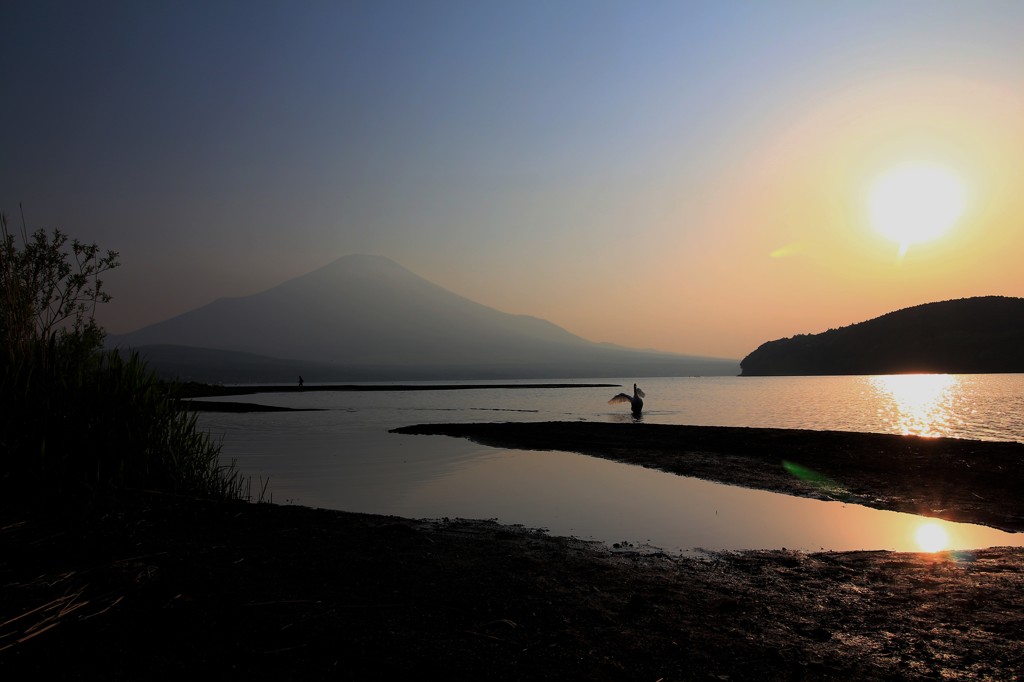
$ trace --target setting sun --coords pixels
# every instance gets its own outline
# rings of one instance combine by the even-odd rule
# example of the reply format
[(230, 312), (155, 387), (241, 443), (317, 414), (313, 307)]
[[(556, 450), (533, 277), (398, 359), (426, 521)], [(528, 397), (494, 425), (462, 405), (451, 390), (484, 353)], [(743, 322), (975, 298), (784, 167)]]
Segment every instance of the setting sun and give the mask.
[(918, 528), (915, 538), (922, 551), (929, 552), (937, 552), (947, 548), (949, 545), (949, 538), (945, 529), (940, 525), (936, 523), (926, 523)]
[(952, 171), (942, 166), (927, 164), (907, 164), (890, 169), (874, 182), (869, 194), (869, 209), (872, 224), (877, 231), (900, 246), (900, 255), (904, 254), (910, 245), (930, 241), (945, 234), (960, 218), (966, 206), (966, 193), (963, 181)]

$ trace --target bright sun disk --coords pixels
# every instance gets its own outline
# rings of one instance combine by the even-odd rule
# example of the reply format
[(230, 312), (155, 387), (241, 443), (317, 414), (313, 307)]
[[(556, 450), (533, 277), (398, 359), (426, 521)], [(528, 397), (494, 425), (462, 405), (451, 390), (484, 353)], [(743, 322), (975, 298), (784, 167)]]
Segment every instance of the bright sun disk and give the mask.
[(947, 548), (949, 544), (949, 538), (945, 529), (940, 525), (936, 523), (926, 523), (919, 527), (916, 533), (915, 538), (918, 545), (924, 552), (937, 552)]
[(961, 217), (966, 206), (966, 191), (962, 179), (946, 167), (930, 164), (906, 164), (891, 169), (879, 177), (872, 185), (868, 199), (871, 223), (878, 232), (900, 245), (901, 256), (910, 245), (930, 241), (945, 234)]

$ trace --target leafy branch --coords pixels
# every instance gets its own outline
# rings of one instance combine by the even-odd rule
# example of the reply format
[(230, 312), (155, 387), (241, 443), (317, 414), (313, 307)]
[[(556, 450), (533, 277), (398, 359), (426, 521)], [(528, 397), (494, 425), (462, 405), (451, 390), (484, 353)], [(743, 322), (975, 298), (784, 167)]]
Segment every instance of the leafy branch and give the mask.
[(103, 255), (97, 245), (71, 240), (68, 250), (68, 236), (56, 229), (50, 234), (41, 229), (29, 235), (22, 215), (21, 249), (8, 227), (7, 216), (0, 214), (0, 298), (3, 304), (0, 314), (0, 337), (9, 354), (22, 352), (36, 342), (67, 341), (72, 336), (90, 348), (99, 347), (103, 333), (95, 321), (96, 305), (110, 301), (110, 296), (103, 288), (102, 274), (118, 266), (118, 253), (110, 250)]

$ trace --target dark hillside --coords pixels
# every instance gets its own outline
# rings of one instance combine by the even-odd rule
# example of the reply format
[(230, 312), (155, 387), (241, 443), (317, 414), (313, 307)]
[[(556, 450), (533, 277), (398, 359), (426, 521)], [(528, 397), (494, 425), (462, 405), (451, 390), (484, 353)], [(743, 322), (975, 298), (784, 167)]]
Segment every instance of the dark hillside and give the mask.
[(897, 373), (999, 373), (1024, 372), (1024, 299), (998, 296), (989, 296), (930, 303), (893, 312), (871, 320), (813, 335), (803, 335), (767, 342), (743, 359), (741, 365), (741, 376), (890, 374)]

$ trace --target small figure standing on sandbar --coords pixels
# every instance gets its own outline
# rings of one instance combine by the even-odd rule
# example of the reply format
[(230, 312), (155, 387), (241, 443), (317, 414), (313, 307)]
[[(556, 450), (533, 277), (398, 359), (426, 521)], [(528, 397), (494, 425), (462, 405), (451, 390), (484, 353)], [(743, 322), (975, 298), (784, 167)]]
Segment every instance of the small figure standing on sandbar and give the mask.
[(300, 375), (298, 378), (298, 384), (300, 388), (303, 386), (304, 382), (303, 377)]

